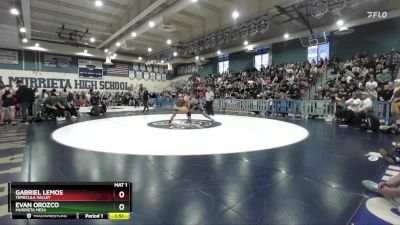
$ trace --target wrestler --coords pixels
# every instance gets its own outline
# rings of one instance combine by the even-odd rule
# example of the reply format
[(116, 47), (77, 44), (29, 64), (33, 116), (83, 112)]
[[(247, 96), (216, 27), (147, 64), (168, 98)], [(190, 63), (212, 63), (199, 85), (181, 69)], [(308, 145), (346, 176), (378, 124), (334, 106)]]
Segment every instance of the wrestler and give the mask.
[(190, 110), (190, 100), (188, 95), (184, 95), (180, 94), (178, 97), (177, 102), (176, 100), (175, 106), (173, 110), (173, 114), (170, 119), (169, 122), (169, 123), (173, 123), (172, 122), (174, 118), (178, 112), (182, 112), (187, 113), (188, 118), (189, 122), (191, 122), (190, 117), (189, 108)]
[(190, 102), (190, 110), (187, 115), (188, 115), (188, 119), (191, 123), (191, 111), (197, 111), (201, 112), (204, 117), (210, 120), (214, 123), (216, 121), (210, 117), (210, 116), (205, 113), (205, 110), (200, 102), (195, 98), (191, 98), (189, 104)]

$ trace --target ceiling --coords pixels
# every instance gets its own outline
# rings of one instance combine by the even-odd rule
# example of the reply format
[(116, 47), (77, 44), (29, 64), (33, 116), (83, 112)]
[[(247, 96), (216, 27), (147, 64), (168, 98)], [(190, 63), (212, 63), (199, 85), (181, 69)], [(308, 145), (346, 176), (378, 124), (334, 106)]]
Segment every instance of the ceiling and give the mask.
[[(327, 13), (320, 19), (313, 18), (305, 9), (299, 8), (300, 16), (291, 6), (304, 3), (304, 0), (199, 0), (195, 2), (188, 0), (103, 0), (103, 7), (96, 7), (93, 0), (0, 0), (0, 47), (20, 49), (38, 42), (47, 47), (49, 51), (58, 53), (71, 54), (82, 51), (86, 48), (95, 57), (105, 57), (104, 48), (110, 49), (108, 54), (116, 52), (120, 59), (135, 59), (139, 56), (148, 57), (164, 50), (173, 48), (178, 42), (185, 42), (208, 34), (219, 29), (234, 25), (254, 16), (264, 13), (268, 13), (270, 20), (268, 31), (264, 33), (259, 33), (247, 40), (252, 43), (261, 42), (268, 39), (280, 39), (284, 33), (296, 33), (309, 34), (311, 29), (333, 25), (337, 19), (341, 18), (348, 22), (362, 20), (366, 23), (375, 21), (366, 21), (366, 11), (399, 11), (398, 0), (347, 0), (347, 5), (339, 14)], [(217, 48), (223, 49), (234, 48), (241, 45), (245, 41), (241, 39), (195, 53), (205, 55), (214, 54)], [(162, 24), (171, 25), (176, 30), (172, 32), (164, 32), (157, 28)], [(18, 18), (8, 12), (13, 7), (19, 8), (21, 14)], [(27, 33), (22, 35), (17, 31), (22, 24), (27, 28)], [(231, 14), (236, 10), (241, 14), (237, 20), (233, 19)], [(30, 41), (25, 44), (20, 41), (22, 37), (27, 37)], [(155, 22), (154, 29), (147, 26), (150, 20)], [(60, 31), (71, 36), (61, 38)], [(131, 32), (136, 32), (136, 37), (131, 37)], [(167, 39), (172, 41), (171, 45), (166, 44)], [(303, 17), (308, 21), (309, 26), (304, 22)], [(95, 38), (95, 43), (90, 41), (91, 37)], [(117, 47), (116, 42), (120, 42), (121, 46)], [(148, 52), (148, 48), (152, 48), (152, 52)], [(78, 39), (76, 35), (82, 35)]]

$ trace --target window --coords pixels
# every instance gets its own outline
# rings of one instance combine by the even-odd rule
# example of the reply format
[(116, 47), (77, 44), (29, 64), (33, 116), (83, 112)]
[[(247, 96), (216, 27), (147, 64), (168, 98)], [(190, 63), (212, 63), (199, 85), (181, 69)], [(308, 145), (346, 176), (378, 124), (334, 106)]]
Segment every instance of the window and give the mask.
[(262, 66), (267, 67), (269, 64), (269, 53), (264, 53), (266, 54), (260, 54), (255, 56), (255, 68), (260, 71)]
[(219, 67), (219, 73), (221, 73), (221, 74), (225, 72), (229, 69), (229, 62), (227, 59), (226, 61), (222, 61), (218, 63)]
[(329, 43), (324, 44), (318, 45), (308, 47), (308, 61), (310, 62), (313, 60), (315, 60), (315, 62), (318, 62), (321, 58), (324, 59), (326, 58), (329, 59)]

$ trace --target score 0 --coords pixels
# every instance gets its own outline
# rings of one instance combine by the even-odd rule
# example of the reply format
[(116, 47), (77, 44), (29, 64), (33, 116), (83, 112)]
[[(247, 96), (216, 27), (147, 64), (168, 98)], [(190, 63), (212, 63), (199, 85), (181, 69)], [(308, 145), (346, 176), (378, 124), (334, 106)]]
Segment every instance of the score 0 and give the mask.
[(130, 199), (130, 190), (129, 183), (114, 183), (114, 194), (113, 199), (116, 201), (129, 201)]

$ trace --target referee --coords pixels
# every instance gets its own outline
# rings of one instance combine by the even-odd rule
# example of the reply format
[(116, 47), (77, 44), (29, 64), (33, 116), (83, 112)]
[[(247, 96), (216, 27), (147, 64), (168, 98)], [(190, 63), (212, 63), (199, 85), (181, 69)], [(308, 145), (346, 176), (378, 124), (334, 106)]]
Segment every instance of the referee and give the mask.
[(212, 90), (210, 86), (208, 86), (207, 89), (207, 91), (205, 95), (206, 100), (206, 104), (205, 109), (206, 107), (206, 113), (209, 115), (214, 116), (213, 105), (214, 96), (214, 92)]

